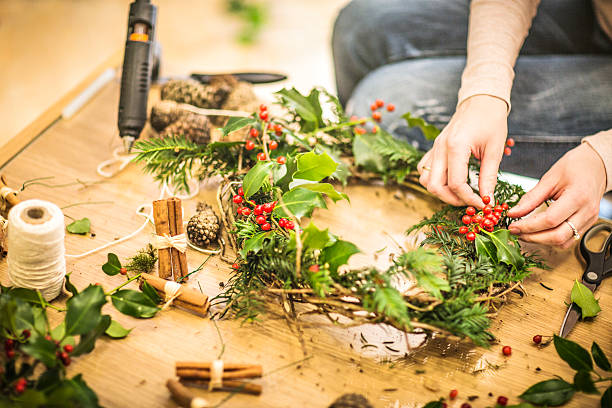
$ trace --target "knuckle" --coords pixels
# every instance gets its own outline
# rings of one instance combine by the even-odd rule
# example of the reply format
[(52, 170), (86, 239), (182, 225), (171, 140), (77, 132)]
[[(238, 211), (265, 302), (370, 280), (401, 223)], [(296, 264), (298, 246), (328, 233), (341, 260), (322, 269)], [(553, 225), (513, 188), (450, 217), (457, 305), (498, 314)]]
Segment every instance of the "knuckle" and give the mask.
[(556, 246), (561, 246), (567, 241), (567, 237), (565, 232), (559, 231), (555, 232), (553, 236), (552, 235), (551, 243)]
[(550, 213), (551, 212), (547, 212), (542, 215), (542, 222), (545, 226), (550, 227), (558, 224), (558, 220), (559, 221), (555, 215)]

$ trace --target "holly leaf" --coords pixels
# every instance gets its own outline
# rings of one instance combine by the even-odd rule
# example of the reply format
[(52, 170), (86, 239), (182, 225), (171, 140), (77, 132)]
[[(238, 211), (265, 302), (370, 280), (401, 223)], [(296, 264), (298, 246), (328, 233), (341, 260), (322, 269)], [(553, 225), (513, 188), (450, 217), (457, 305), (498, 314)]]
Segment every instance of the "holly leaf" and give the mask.
[(600, 368), (605, 371), (612, 371), (610, 363), (603, 351), (597, 343), (593, 342), (591, 349), (591, 353), (596, 364)]
[(475, 244), (476, 252), (479, 256), (479, 260), (486, 259), (490, 259), (493, 264), (497, 263), (496, 247), (488, 236), (480, 234), (476, 234)]
[(250, 169), (248, 173), (245, 175), (242, 186), (244, 191), (244, 195), (247, 199), (254, 194), (259, 191), (259, 190), (267, 179), (269, 178), (271, 169), (273, 162), (267, 161), (259, 161), (254, 167)]
[(81, 218), (83, 219), (73, 221), (72, 223), (68, 224), (66, 228), (69, 233), (82, 235), (86, 234), (90, 232), (90, 220), (87, 218)]
[(112, 276), (116, 275), (121, 272), (120, 271), (122, 266), (120, 261), (117, 255), (113, 253), (108, 253), (107, 257), (107, 261), (102, 267), (102, 269), (107, 275)]
[(584, 370), (591, 371), (593, 368), (591, 357), (588, 351), (576, 343), (556, 335), (555, 334), (553, 340), (555, 348), (558, 354), (563, 360), (567, 362), (570, 367), (577, 371)]
[(314, 181), (319, 181), (332, 175), (335, 171), (337, 167), (337, 163), (325, 152), (318, 154), (312, 151), (310, 152), (297, 155), (297, 171), (293, 175), (293, 179), (300, 179)]
[(81, 355), (86, 354), (90, 352), (94, 349), (96, 341), (107, 329), (111, 323), (111, 317), (108, 315), (102, 315), (97, 325), (90, 331), (80, 336), (79, 343), (75, 346), (71, 356), (75, 357)]
[(124, 314), (139, 318), (152, 318), (159, 310), (155, 303), (147, 296), (143, 293), (138, 291), (128, 289), (124, 289), (116, 292), (111, 296), (111, 300), (116, 309)]
[(57, 385), (47, 398), (46, 405), (51, 406), (70, 406), (92, 408), (99, 408), (98, 398), (94, 391), (88, 386), (82, 378), (82, 374), (78, 374), (71, 379), (62, 381), (61, 383)]
[(143, 293), (152, 300), (153, 303), (158, 304), (161, 302), (161, 299), (155, 288), (146, 281), (143, 281), (141, 286), (140, 288)]
[(331, 199), (335, 202), (344, 199), (350, 202), (349, 197), (345, 193), (339, 192), (329, 183), (317, 183), (311, 182), (307, 180), (298, 179), (289, 184), (289, 188), (293, 189), (298, 187), (325, 194)]
[(111, 320), (110, 324), (106, 329), (104, 333), (108, 336), (114, 339), (119, 339), (124, 338), (130, 333), (132, 329), (127, 329), (123, 327), (120, 323), (115, 320)]
[(245, 241), (243, 247), (239, 252), (242, 258), (246, 259), (249, 252), (257, 253), (262, 249), (263, 245), (265, 239), (271, 235), (271, 230), (266, 232), (261, 232), (256, 234), (252, 237)]
[(348, 259), (355, 254), (361, 252), (357, 246), (350, 242), (341, 240), (337, 240), (334, 244), (326, 247), (321, 251), (320, 257), (321, 263), (325, 264), (325, 263), (329, 264), (329, 271), (336, 274), (338, 267), (347, 263)]
[(311, 127), (315, 128), (319, 121), (317, 113), (318, 112), (309, 99), (300, 93), (294, 88), (290, 89), (283, 89), (275, 93), (281, 96), (282, 100), (300, 116), (303, 121), (310, 123)]
[(281, 217), (289, 217), (289, 215), (285, 209), (285, 208), (299, 219), (305, 216), (310, 217), (314, 208), (328, 208), (320, 193), (299, 187), (289, 191), (283, 194), (282, 201), (278, 203), (274, 210), (274, 214)]
[(429, 124), (423, 119), (419, 117), (413, 117), (409, 111), (401, 117), (406, 120), (408, 127), (418, 127), (422, 132), (425, 138), (429, 140), (433, 140), (440, 134), (440, 130), (433, 125)]
[[(314, 249), (322, 249), (327, 246), (332, 245), (336, 240), (335, 236), (329, 232), (329, 229), (321, 230), (316, 227), (312, 221), (303, 231), (301, 235), (301, 239), (304, 247)], [(295, 236), (293, 233), (290, 245), (295, 246)]]
[(581, 312), (582, 318), (593, 317), (597, 315), (601, 310), (597, 300), (595, 298), (592, 291), (583, 284), (576, 279), (571, 292), (571, 301), (581, 308)]
[(374, 147), (376, 138), (375, 135), (366, 134), (362, 135), (356, 135), (353, 142), (353, 153), (355, 160), (355, 165), (363, 167), (366, 171), (380, 172), (384, 172), (387, 166), (382, 155), (377, 152)]
[(85, 290), (67, 300), (67, 310), (65, 320), (66, 329), (65, 331), (66, 335), (72, 335), (83, 334), (88, 332), (98, 325), (101, 318), (101, 308), (106, 302), (105, 296), (101, 287), (97, 285), (90, 285)]
[(42, 335), (35, 335), (27, 342), (20, 347), (23, 352), (39, 360), (47, 367), (53, 367), (57, 365), (56, 352), (56, 346), (54, 342), (47, 340)]
[(561, 379), (552, 379), (537, 383), (529, 388), (518, 397), (532, 403), (539, 405), (545, 405), (556, 406), (561, 405), (570, 400), (575, 391), (573, 385)]
[(289, 185), (293, 179), (293, 175), (297, 170), (297, 158), (290, 156), (286, 156), (286, 164), (281, 167), (286, 167), (286, 174), (281, 178), (279, 180), (275, 180), (275, 186), (280, 188), (284, 192), (290, 190)]
[(596, 388), (592, 378), (591, 377), (590, 371), (580, 370), (575, 374), (574, 379), (574, 386), (577, 391), (581, 391), (588, 394), (600, 394)]
[(77, 288), (71, 283), (70, 278), (71, 273), (67, 273), (65, 276), (65, 286), (66, 290), (72, 294), (74, 296), (78, 294), (79, 293)]
[(612, 407), (612, 386), (610, 386), (603, 394), (600, 402), (601, 408), (608, 408)]
[(228, 136), (232, 132), (239, 130), (247, 126), (256, 124), (257, 120), (252, 117), (230, 117), (225, 126), (221, 130), (224, 136)]
[(496, 248), (496, 254), (498, 262), (501, 262), (519, 269), (524, 265), (524, 258), (521, 254), (518, 246), (507, 229), (500, 229), (491, 233), (484, 231)]
[(38, 390), (32, 389), (28, 389), (22, 394), (11, 398), (11, 403), (8, 405), (3, 405), (4, 400), (0, 400), (0, 406), (3, 407), (26, 408), (27, 407), (41, 407), (46, 406), (47, 400), (43, 392)]

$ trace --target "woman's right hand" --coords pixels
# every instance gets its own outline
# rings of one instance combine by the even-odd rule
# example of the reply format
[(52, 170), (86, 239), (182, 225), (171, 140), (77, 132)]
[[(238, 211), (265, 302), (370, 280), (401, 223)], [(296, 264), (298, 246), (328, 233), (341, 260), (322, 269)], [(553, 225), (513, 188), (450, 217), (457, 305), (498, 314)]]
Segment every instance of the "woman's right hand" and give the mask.
[(462, 102), (448, 124), (436, 139), (431, 150), (427, 152), (417, 166), (420, 176), (420, 182), (430, 192), (446, 202), (455, 206), (470, 205), (480, 208), (484, 206), (482, 200), (467, 183), (468, 177), (468, 165), (471, 155), (481, 161), (479, 183), (480, 195), (493, 197), (500, 162), (503, 156), (507, 132), (507, 103), (501, 99), (486, 95), (475, 95)]

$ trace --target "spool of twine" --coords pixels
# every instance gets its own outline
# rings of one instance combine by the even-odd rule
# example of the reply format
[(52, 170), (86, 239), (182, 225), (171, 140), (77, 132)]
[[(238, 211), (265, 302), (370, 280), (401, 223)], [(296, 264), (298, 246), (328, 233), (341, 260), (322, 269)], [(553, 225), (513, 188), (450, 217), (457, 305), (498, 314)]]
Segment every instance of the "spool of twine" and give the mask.
[(14, 286), (32, 289), (40, 291), (45, 300), (49, 301), (58, 296), (61, 291), (66, 271), (64, 239), (64, 225), (63, 214), (59, 207), (52, 203), (41, 200), (28, 200), (15, 205), (9, 213), (7, 241), (9, 250), (7, 259), (9, 278)]

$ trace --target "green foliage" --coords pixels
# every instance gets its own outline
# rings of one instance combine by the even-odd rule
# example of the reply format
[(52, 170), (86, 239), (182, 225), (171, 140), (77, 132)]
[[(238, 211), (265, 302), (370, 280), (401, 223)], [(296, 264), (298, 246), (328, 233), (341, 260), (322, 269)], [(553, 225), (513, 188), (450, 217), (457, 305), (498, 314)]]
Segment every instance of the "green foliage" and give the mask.
[(334, 275), (340, 266), (346, 264), (349, 258), (353, 255), (360, 252), (357, 246), (350, 242), (341, 240), (337, 240), (331, 245), (326, 247), (321, 251), (320, 258), (321, 262), (329, 265), (329, 269)]
[(574, 387), (569, 383), (561, 379), (553, 379), (541, 382), (534, 385), (521, 394), (520, 398), (532, 403), (541, 405), (556, 406), (563, 404), (571, 399), (575, 392)]
[(111, 300), (116, 309), (124, 314), (139, 318), (150, 318), (154, 316), (159, 309), (150, 297), (141, 292), (128, 289), (124, 289), (118, 291), (111, 295)]
[(335, 171), (337, 167), (337, 163), (325, 152), (318, 154), (312, 151), (297, 156), (297, 170), (293, 175), (293, 179), (298, 179), (314, 181), (320, 181), (325, 178), (331, 176)]
[(610, 363), (603, 351), (597, 343), (593, 342), (591, 349), (591, 353), (596, 364), (599, 368), (605, 371), (612, 371)]
[(113, 276), (118, 274), (119, 273), (122, 266), (120, 261), (116, 254), (112, 253), (108, 253), (107, 257), (107, 261), (102, 267), (103, 272), (110, 276)]
[(434, 296), (438, 298), (442, 299), (442, 295), (441, 291), (448, 291), (450, 288), (448, 281), (435, 275), (442, 270), (442, 258), (432, 250), (421, 247), (413, 251), (406, 252), (399, 256), (395, 261), (396, 268), (407, 275), (412, 275), (416, 280), (419, 286)]
[(117, 339), (125, 338), (131, 331), (133, 329), (127, 329), (123, 327), (120, 323), (114, 320), (112, 320), (109, 325), (105, 332), (105, 334), (112, 338)]
[(246, 198), (250, 198), (254, 194), (258, 192), (263, 185), (269, 178), (271, 174), (271, 170), (276, 164), (272, 162), (266, 161), (260, 161), (253, 167), (247, 173), (244, 178), (243, 183), (244, 194)]
[(139, 250), (133, 257), (129, 258), (128, 262), (125, 266), (127, 271), (134, 271), (138, 272), (151, 273), (154, 269), (158, 259), (157, 254), (157, 250), (150, 243), (147, 246)]
[(257, 120), (252, 117), (230, 117), (225, 125), (222, 129), (223, 136), (227, 136), (231, 133), (241, 129), (248, 126), (252, 126), (256, 124)]
[(83, 219), (73, 221), (72, 223), (68, 224), (66, 228), (69, 233), (76, 234), (84, 235), (90, 232), (90, 220), (87, 218), (81, 218)]
[(298, 187), (283, 194), (281, 202), (278, 203), (274, 210), (274, 214), (283, 217), (290, 217), (289, 213), (285, 209), (292, 213), (295, 217), (299, 219), (305, 216), (310, 217), (315, 208), (328, 208), (321, 194), (304, 188)]
[(263, 3), (246, 0), (226, 0), (228, 12), (236, 15), (241, 18), (243, 25), (237, 37), (237, 41), (245, 45), (250, 45), (256, 42), (261, 31), (267, 20), (267, 8)]
[(595, 298), (592, 291), (583, 284), (577, 280), (576, 280), (571, 291), (571, 301), (581, 308), (581, 314), (582, 318), (593, 317), (597, 315), (601, 310), (597, 300)]
[(440, 132), (441, 131), (434, 126), (425, 122), (422, 118), (418, 117), (414, 117), (408, 112), (401, 117), (406, 120), (408, 127), (416, 127), (420, 128), (425, 138), (429, 140), (433, 140), (437, 137)]

